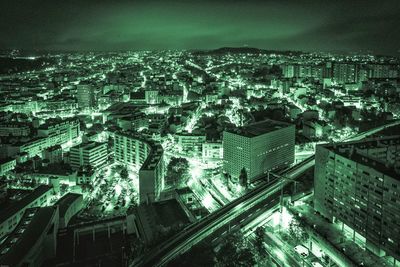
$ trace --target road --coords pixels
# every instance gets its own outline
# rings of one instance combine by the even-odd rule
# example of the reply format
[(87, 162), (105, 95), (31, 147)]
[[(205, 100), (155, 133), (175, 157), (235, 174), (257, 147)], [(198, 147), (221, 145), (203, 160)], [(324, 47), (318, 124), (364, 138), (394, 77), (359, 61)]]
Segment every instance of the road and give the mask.
[(178, 255), (183, 253), (199, 242), (219, 229), (247, 213), (252, 211), (253, 208), (266, 202), (270, 202), (280, 197), (280, 192), (283, 187), (289, 184), (314, 165), (314, 159), (310, 159), (301, 163), (290, 169), (284, 174), (287, 179), (281, 180), (275, 178), (268, 183), (264, 182), (241, 197), (235, 200), (213, 213), (194, 224), (186, 228), (180, 233), (171, 239), (166, 241), (133, 262), (131, 266), (163, 266)]
[[(185, 228), (182, 232), (151, 250), (140, 258), (135, 259), (131, 266), (163, 266), (176, 257), (186, 251), (224, 226), (228, 225), (237, 218), (250, 211), (257, 205), (279, 199), (281, 189), (291, 183), (299, 177), (306, 171), (315, 165), (315, 157), (314, 155), (306, 160), (280, 173), (286, 179), (273, 179), (273, 181), (260, 183), (257, 187), (213, 213), (205, 217), (201, 220)], [(370, 130), (356, 135), (346, 141), (356, 141), (364, 138), (379, 131), (395, 125), (399, 125), (400, 121), (396, 121)]]

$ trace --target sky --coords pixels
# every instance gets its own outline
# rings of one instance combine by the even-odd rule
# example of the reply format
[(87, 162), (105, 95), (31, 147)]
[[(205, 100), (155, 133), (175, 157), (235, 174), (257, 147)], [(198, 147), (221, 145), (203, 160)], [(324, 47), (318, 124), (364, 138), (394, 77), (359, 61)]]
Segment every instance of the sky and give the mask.
[(149, 0), (145, 1), (113, 0), (1, 0), (0, 5), (0, 49), (100, 51), (167, 49), (212, 49), (222, 47), (240, 47), (245, 46), (281, 50), (364, 52), (369, 51), (381, 54), (400, 55), (400, 5), (398, 0), (332, 0), (265, 0), (261, 1), (251, 0), (244, 1), (230, 0)]

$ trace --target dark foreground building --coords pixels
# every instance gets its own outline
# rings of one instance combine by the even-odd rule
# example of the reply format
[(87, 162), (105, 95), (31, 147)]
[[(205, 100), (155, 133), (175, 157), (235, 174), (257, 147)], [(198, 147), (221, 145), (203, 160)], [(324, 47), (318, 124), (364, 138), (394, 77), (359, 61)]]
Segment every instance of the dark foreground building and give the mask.
[(380, 138), (370, 139), (361, 141), (317, 146), (315, 169), (315, 209), (331, 221), (341, 223), (343, 229), (353, 232), (353, 238), (364, 243), (365, 247), (380, 256), (388, 255), (400, 261), (400, 139), (400, 135)]

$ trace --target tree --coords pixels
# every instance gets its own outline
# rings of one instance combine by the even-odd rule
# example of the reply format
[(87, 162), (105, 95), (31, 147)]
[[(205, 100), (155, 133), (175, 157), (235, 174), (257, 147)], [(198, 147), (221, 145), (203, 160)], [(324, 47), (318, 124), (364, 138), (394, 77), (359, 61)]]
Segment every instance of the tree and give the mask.
[(171, 267), (197, 267), (210, 266), (214, 266), (215, 263), (214, 258), (214, 253), (211, 244), (204, 241), (194, 246), (187, 252), (182, 255), (178, 256), (175, 260), (172, 261), (166, 266)]
[(242, 234), (236, 233), (232, 233), (227, 236), (216, 256), (218, 264), (218, 266), (227, 266), (231, 267), (240, 266), (245, 266), (247, 267), (254, 266), (256, 262), (254, 253), (253, 253), (252, 249), (248, 247), (246, 242), (244, 242)]
[(309, 237), (308, 233), (304, 230), (304, 224), (301, 224), (298, 220), (294, 219), (290, 222), (289, 227), (289, 235), (298, 242), (301, 243), (306, 242)]
[(265, 230), (261, 227), (257, 227), (255, 233), (256, 237), (255, 240), (255, 246), (259, 256), (261, 257), (259, 258), (264, 258), (266, 254), (266, 249), (264, 244), (265, 234)]
[(173, 157), (170, 161), (167, 167), (167, 176), (166, 181), (167, 185), (175, 186), (179, 187), (180, 186), (185, 185), (189, 177), (189, 162), (184, 158), (179, 158)]
[(245, 168), (246, 167), (243, 167), (240, 173), (239, 180), (240, 184), (245, 187), (247, 188), (248, 186), (248, 179), (247, 172)]
[(256, 263), (255, 256), (252, 250), (248, 247), (243, 247), (245, 248), (240, 249), (237, 256), (237, 260), (235, 265), (238, 266), (251, 267), (255, 265)]
[(128, 171), (126, 167), (122, 168), (122, 170), (120, 171), (120, 175), (122, 179), (126, 179), (130, 176), (129, 175)]

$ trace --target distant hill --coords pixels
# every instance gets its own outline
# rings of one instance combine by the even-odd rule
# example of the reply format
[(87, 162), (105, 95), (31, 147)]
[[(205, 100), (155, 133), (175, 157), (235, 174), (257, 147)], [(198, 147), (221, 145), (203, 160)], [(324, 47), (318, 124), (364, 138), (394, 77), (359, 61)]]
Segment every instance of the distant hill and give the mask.
[(271, 54), (290, 55), (299, 55), (303, 53), (304, 52), (296, 51), (289, 51), (269, 50), (250, 47), (223, 47), (218, 49), (210, 50), (201, 50), (193, 51), (194, 54), (214, 55), (233, 54)]

